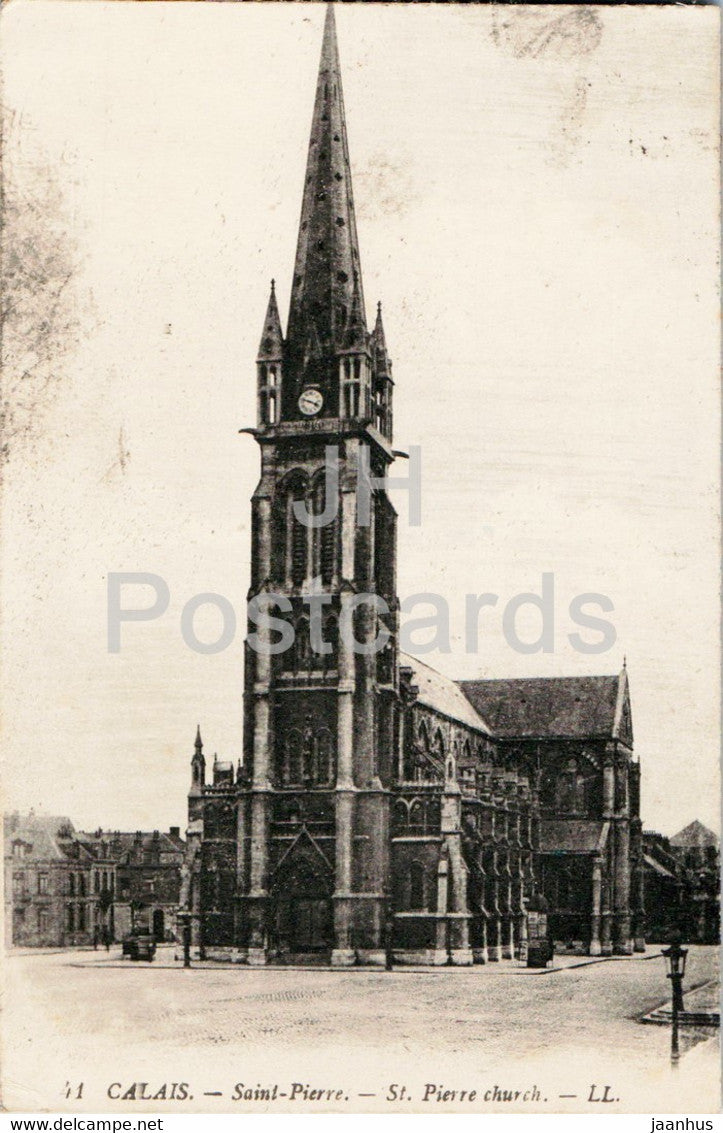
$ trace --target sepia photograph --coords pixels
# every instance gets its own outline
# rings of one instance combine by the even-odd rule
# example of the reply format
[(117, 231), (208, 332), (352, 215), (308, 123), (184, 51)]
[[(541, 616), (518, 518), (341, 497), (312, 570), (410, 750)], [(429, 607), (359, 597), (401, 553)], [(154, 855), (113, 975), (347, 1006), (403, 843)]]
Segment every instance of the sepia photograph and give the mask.
[(719, 179), (719, 11), (717, 6), (260, 2), (125, 3), (15, 0), (2, 9), (2, 577), (4, 940), (1, 1107), (13, 1114), (716, 1114), (720, 1105)]

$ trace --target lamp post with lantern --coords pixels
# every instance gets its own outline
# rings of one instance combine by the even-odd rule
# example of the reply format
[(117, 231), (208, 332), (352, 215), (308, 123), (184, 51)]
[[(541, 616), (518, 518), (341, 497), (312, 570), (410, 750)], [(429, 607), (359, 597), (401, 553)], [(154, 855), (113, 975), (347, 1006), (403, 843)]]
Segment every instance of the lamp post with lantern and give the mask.
[(678, 1063), (680, 1057), (679, 1048), (679, 1017), (684, 1008), (682, 986), (688, 949), (681, 947), (682, 938), (680, 933), (675, 933), (672, 938), (670, 947), (661, 951), (665, 960), (667, 972), (667, 978), (671, 980), (672, 990), (672, 1024), (671, 1047), (671, 1060), (674, 1065)]

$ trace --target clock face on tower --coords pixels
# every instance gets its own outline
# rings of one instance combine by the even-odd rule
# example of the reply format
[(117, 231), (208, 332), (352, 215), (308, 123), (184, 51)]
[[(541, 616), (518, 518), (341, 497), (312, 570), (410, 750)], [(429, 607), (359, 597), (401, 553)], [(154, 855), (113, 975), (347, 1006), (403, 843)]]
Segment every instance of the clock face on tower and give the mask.
[(306, 416), (312, 416), (317, 414), (323, 406), (323, 397), (321, 392), (315, 388), (308, 388), (303, 390), (298, 400), (298, 406), (300, 411)]

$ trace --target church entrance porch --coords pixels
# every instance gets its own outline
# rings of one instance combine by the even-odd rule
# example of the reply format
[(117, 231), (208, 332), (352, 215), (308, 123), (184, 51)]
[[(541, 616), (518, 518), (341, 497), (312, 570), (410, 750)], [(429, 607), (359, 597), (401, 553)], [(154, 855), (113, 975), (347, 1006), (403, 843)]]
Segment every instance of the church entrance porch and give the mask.
[(329, 960), (335, 941), (333, 900), (333, 871), (330, 863), (307, 832), (305, 830), (281, 861), (274, 877), (269, 899), (267, 943), (269, 959), (278, 962), (293, 962), (302, 957), (310, 956), (318, 960)]
[(299, 953), (316, 953), (330, 951), (333, 945), (333, 914), (331, 901), (325, 898), (297, 897), (277, 901), (275, 913), (275, 933), (277, 949), (280, 953), (288, 952)]

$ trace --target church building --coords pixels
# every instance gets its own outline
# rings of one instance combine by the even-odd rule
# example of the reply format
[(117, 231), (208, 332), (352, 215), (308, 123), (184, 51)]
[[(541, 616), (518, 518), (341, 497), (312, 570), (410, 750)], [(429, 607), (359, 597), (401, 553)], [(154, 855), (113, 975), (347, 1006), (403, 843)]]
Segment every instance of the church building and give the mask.
[[(560, 947), (600, 954), (644, 948), (639, 773), (635, 759), (627, 671), (616, 676), (455, 682), (398, 649), (398, 600), (396, 590), (396, 515), (383, 484), (393, 459), (393, 370), (379, 307), (371, 331), (367, 325), (333, 7), (327, 6), (287, 326), (284, 332), (272, 283), (257, 359), (258, 419), (252, 432), (260, 448), (260, 478), (252, 499), (252, 547), (244, 694), (244, 751), (240, 763), (217, 761), (207, 769), (199, 730), (192, 759), (184, 893), (196, 944), (209, 956), (224, 954), (254, 966), (314, 956), (332, 965), (383, 964), (390, 948), (396, 962), (469, 965), (525, 956), (529, 906), (549, 908), (550, 931)], [(362, 490), (369, 492), (369, 516), (361, 523), (357, 510)], [(334, 446), (338, 481), (327, 474), (327, 446)], [(273, 596), (270, 625), (257, 616)]]

